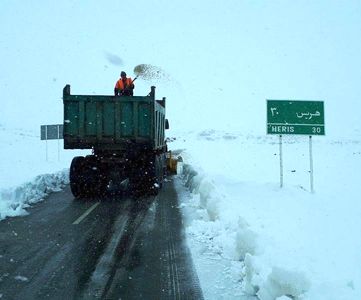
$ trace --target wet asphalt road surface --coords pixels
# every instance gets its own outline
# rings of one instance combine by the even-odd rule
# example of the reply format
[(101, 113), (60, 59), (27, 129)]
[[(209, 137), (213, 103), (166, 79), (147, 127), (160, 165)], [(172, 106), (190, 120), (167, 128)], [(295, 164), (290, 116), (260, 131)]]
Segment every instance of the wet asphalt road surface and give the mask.
[(181, 213), (178, 207), (178, 199), (172, 180), (164, 184), (163, 188), (157, 196), (134, 198), (124, 195), (113, 196), (100, 199), (74, 199), (68, 187), (61, 192), (52, 194), (43, 202), (37, 204), (29, 209), (30, 215), (23, 217), (8, 218), (0, 222), (0, 299), (151, 299), (203, 299), (197, 275), (193, 266), (190, 253), (186, 245)]

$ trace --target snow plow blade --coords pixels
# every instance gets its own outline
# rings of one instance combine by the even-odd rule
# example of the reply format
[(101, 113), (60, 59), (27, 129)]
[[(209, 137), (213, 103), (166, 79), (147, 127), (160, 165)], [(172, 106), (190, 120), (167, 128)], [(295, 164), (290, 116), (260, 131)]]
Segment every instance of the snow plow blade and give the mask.
[(177, 174), (177, 170), (178, 162), (182, 162), (183, 160), (181, 156), (173, 156), (171, 151), (168, 151), (167, 154), (167, 170), (169, 174)]

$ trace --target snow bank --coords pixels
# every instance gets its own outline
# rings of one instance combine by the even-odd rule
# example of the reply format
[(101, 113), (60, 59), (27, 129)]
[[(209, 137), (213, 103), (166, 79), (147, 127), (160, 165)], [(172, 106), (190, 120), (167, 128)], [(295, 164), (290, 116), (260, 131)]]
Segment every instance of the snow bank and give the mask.
[(258, 296), (259, 299), (264, 300), (270, 300), (282, 298), (282, 296), (294, 299), (303, 296), (310, 288), (310, 281), (303, 272), (293, 271), (278, 267), (272, 267), (270, 273), (266, 276), (262, 276), (262, 270), (265, 266), (260, 264), (257, 258), (247, 253), (244, 262), (245, 269), (244, 270), (245, 277), (244, 278), (244, 289), (246, 293)]
[(41, 201), (50, 193), (60, 191), (65, 185), (69, 183), (68, 175), (69, 171), (68, 169), (63, 169), (65, 170), (52, 174), (46, 174), (35, 177), (33, 181), (25, 183), (17, 187), (4, 189), (0, 190), (0, 220), (1, 220), (7, 217), (18, 216), (27, 214), (26, 209), (31, 204)]
[(310, 283), (303, 273), (294, 271), (285, 270), (277, 267), (273, 267), (271, 272), (268, 276), (266, 281), (262, 285), (258, 293), (257, 294), (260, 299), (265, 300), (271, 300), (282, 296), (286, 296), (292, 299), (299, 297), (309, 290), (310, 286)]
[[(356, 140), (328, 140), (314, 139), (315, 193), (309, 192), (308, 149), (307, 139), (301, 137), (284, 139), (284, 188), (279, 187), (279, 163), (277, 138), (249, 136), (235, 133), (227, 135), (220, 131), (210, 131), (199, 134), (193, 132), (176, 139), (172, 147), (179, 149), (186, 148), (180, 141), (186, 141), (188, 148), (181, 154), (184, 160), (182, 179), (190, 192), (181, 194), (181, 204), (189, 243), (203, 289), (209, 299), (235, 299), (242, 293), (255, 296), (262, 300), (275, 299), (361, 299), (361, 273), (355, 262), (361, 261), (361, 254), (357, 251), (361, 246), (360, 232), (361, 228), (360, 218), (361, 206), (358, 197), (360, 190), (358, 171), (361, 167), (360, 142)], [(233, 283), (228, 285), (229, 280), (224, 276), (223, 282), (215, 272), (225, 273)], [(217, 261), (218, 267), (210, 266), (210, 260)], [(226, 287), (228, 291), (227, 296), (222, 296)], [(204, 271), (209, 267), (213, 272)]]
[(185, 180), (185, 185), (194, 193), (199, 195), (200, 208), (205, 209), (208, 215), (208, 220), (214, 221), (219, 218), (219, 207), (218, 205), (219, 201), (216, 189), (214, 183), (207, 179), (205, 175), (197, 172), (189, 165), (185, 164), (183, 167), (183, 172)]
[[(275, 267), (265, 266), (264, 262), (258, 262), (257, 254), (262, 252), (258, 244), (258, 240), (257, 233), (251, 229), (249, 225), (243, 218), (239, 217), (237, 225), (231, 224), (226, 220), (222, 219), (221, 202), (222, 193), (217, 188), (213, 180), (201, 170), (195, 170), (191, 165), (185, 164), (183, 167), (183, 172), (182, 176), (185, 183), (192, 193), (193, 201), (197, 208), (205, 210), (206, 214), (200, 214), (197, 216), (204, 220), (192, 229), (188, 228), (188, 232), (194, 237), (200, 238), (199, 235), (207, 236), (205, 241), (203, 237), (201, 242), (206, 243), (210, 241), (214, 245), (207, 245), (216, 250), (224, 258), (243, 262), (243, 270), (238, 271), (243, 274), (243, 283), (242, 288), (245, 293), (252, 295), (257, 295), (260, 300), (272, 300), (284, 296), (293, 299), (301, 296), (310, 289), (310, 283), (303, 272), (284, 269), (279, 267)], [(204, 231), (204, 227), (213, 228), (206, 233)], [(204, 221), (210, 221), (214, 223), (213, 225), (207, 224)], [(266, 274), (265, 270), (271, 270)]]

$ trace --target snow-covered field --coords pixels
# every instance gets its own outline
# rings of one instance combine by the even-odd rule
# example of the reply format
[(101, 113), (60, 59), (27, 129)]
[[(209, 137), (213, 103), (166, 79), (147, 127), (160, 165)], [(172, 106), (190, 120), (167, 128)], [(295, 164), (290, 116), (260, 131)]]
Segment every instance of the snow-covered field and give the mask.
[[(179, 186), (188, 240), (206, 299), (238, 299), (243, 293), (257, 295), (261, 299), (361, 299), (360, 248), (361, 244), (360, 201), (361, 129), (360, 125), (361, 63), (361, 4), (359, 0), (339, 1), (328, 0), (260, 1), (227, 0), (224, 4), (214, 0), (184, 1), (138, 0), (127, 3), (109, 1), (81, 1), (65, 0), (61, 2), (20, 0), (4, 1), (0, 3), (0, 142), (0, 219), (25, 214), (29, 204), (42, 200), (50, 192), (60, 190), (68, 181), (67, 174), (71, 159), (80, 152), (62, 150), (62, 143), (40, 141), (40, 125), (62, 123), (62, 88), (69, 83), (73, 94), (112, 94), (115, 83), (122, 69), (134, 78), (133, 68), (139, 64), (151, 64), (160, 71), (158, 80), (136, 80), (135, 95), (147, 95), (151, 85), (157, 85), (156, 98), (167, 97), (167, 113), (171, 127), (168, 136), (177, 138), (168, 146), (174, 150), (181, 150), (184, 161), (182, 180), (188, 189)], [(310, 194), (308, 137), (284, 137), (284, 188), (279, 188), (279, 166), (278, 137), (266, 135), (266, 99), (324, 100), (325, 106), (326, 137), (313, 137), (314, 175), (315, 192)]]
[[(361, 299), (361, 271), (358, 267), (361, 257), (360, 248), (361, 214), (360, 195), (361, 140), (330, 140), (323, 137), (315, 138), (313, 142), (315, 193), (310, 192), (308, 137), (288, 137), (284, 142), (284, 188), (279, 187), (279, 141), (277, 136), (249, 136), (238, 133), (229, 133), (210, 130), (191, 133), (178, 137), (171, 148), (187, 149), (182, 154), (185, 161), (184, 172), (184, 182), (192, 192), (182, 194), (182, 207), (187, 220), (187, 233), (204, 291), (207, 299), (236, 299), (243, 291), (250, 295), (255, 294), (261, 299), (273, 299), (287, 295), (292, 299)], [(206, 267), (213, 260), (213, 267)]]

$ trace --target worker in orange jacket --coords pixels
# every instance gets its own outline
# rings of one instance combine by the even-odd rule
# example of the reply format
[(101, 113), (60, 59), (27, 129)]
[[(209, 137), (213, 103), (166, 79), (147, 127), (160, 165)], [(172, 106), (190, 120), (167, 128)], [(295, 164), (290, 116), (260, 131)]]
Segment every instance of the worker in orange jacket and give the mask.
[(134, 86), (133, 80), (129, 77), (127, 79), (127, 76), (125, 72), (123, 70), (120, 75), (122, 77), (116, 82), (115, 86), (114, 91), (115, 96), (133, 96), (133, 92)]

